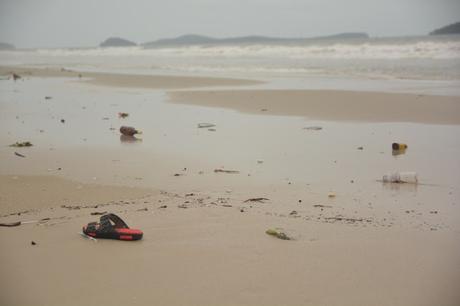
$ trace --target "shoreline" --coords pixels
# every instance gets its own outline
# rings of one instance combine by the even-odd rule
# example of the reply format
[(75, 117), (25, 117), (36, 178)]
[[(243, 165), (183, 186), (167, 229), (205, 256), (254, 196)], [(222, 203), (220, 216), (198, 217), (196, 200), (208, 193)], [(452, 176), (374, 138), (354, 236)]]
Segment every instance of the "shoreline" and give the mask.
[(97, 72), (83, 72), (71, 70), (63, 68), (59, 69), (51, 68), (30, 68), (23, 66), (0, 66), (0, 75), (10, 75), (13, 73), (28, 77), (63, 77), (75, 79), (80, 82), (88, 83), (93, 85), (114, 87), (121, 88), (167, 89), (195, 88), (202, 87), (239, 86), (263, 84), (265, 82), (254, 80), (231, 78), (221, 78), (194, 76), (177, 76), (155, 75), (146, 75), (124, 74)]

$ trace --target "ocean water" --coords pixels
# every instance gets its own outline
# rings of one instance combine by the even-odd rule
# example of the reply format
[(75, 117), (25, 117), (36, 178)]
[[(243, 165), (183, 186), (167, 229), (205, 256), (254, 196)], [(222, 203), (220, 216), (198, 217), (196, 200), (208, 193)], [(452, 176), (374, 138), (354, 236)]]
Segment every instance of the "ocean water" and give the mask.
[(370, 81), (384, 90), (409, 91), (414, 90), (441, 94), (460, 94), (460, 35), (449, 35), (445, 36), (431, 36), (334, 40), (309, 40), (302, 43), (241, 44), (189, 45), (184, 46), (146, 49), (142, 47), (116, 48), (84, 48), (44, 49), (9, 51), (0, 52), (0, 64), (22, 64), (34, 66), (51, 66), (93, 71), (113, 71), (127, 73), (160, 74), (186, 74), (212, 76), (228, 76), (267, 79), (276, 79), (305, 80), (311, 81), (306, 86), (346, 89), (351, 79), (357, 88), (365, 88)]

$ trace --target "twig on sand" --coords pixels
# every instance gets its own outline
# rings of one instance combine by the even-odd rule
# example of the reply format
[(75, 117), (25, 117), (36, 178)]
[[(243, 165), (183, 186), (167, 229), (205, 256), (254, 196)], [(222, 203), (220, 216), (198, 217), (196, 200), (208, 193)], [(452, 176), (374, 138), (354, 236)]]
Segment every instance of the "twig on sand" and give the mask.
[(241, 172), (237, 170), (231, 170), (219, 169), (215, 169), (214, 172), (217, 173), (222, 173), (237, 174)]
[(264, 203), (264, 201), (268, 201), (270, 199), (266, 198), (260, 197), (258, 198), (250, 198), (244, 201), (244, 203), (251, 202), (255, 202)]
[(17, 152), (14, 152), (15, 155), (19, 157), (25, 158), (26, 156)]

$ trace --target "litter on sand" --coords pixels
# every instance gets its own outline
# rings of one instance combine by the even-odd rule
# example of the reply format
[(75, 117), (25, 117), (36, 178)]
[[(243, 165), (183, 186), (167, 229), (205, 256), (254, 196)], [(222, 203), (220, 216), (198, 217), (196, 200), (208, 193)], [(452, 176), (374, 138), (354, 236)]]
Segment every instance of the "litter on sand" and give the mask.
[(216, 126), (215, 124), (209, 123), (200, 123), (196, 126), (198, 126), (198, 128), (211, 128)]
[(268, 229), (267, 231), (266, 229), (266, 234), (270, 235), (282, 240), (290, 240), (292, 239), (283, 232), (275, 229)]
[(26, 156), (17, 152), (14, 152), (15, 155), (19, 157), (25, 158)]
[(10, 147), (30, 147), (34, 145), (29, 141), (25, 141), (23, 142), (17, 142), (13, 144), (10, 145)]
[(130, 241), (138, 240), (142, 239), (143, 235), (142, 231), (138, 229), (133, 229), (129, 228), (127, 224), (118, 216), (114, 214), (110, 213), (101, 216), (99, 222), (91, 222), (84, 226), (82, 230), (83, 234), (95, 238), (112, 239)]
[(118, 115), (119, 118), (125, 118), (129, 116), (129, 113), (123, 112), (119, 112)]
[(237, 174), (241, 172), (237, 170), (231, 170), (219, 169), (215, 169), (214, 172), (217, 173), (222, 173)]
[(392, 173), (386, 174), (383, 177), (382, 181), (385, 183), (404, 183), (417, 184), (418, 182), (418, 176), (416, 172), (396, 172)]
[(305, 130), (316, 131), (322, 130), (323, 128), (319, 126), (312, 126), (308, 127), (304, 127), (303, 129)]
[(407, 144), (401, 143), (392, 143), (392, 150), (404, 150), (408, 148)]
[(258, 198), (250, 198), (244, 201), (244, 203), (251, 202), (255, 202), (264, 203), (264, 201), (268, 201), (269, 200), (268, 198), (260, 197)]
[(138, 130), (133, 127), (127, 126), (121, 126), (120, 129), (120, 133), (126, 136), (133, 136), (137, 134), (142, 134), (142, 132)]

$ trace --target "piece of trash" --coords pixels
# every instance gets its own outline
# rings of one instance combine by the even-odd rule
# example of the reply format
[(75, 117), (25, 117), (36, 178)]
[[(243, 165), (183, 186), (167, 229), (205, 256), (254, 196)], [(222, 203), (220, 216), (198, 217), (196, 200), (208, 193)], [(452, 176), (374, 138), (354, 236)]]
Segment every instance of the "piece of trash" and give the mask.
[(332, 206), (328, 205), (316, 204), (314, 205), (313, 206), (313, 207), (318, 208), (332, 208)]
[(142, 209), (138, 209), (135, 211), (148, 211), (148, 208), (140, 208)]
[(180, 173), (175, 173), (174, 176), (177, 177), (185, 175)]
[(332, 192), (330, 192), (329, 194), (328, 192), (328, 197), (331, 198), (335, 198), (336, 196), (336, 194)]
[(118, 115), (119, 118), (125, 118), (129, 116), (129, 113), (123, 112), (119, 112)]
[(198, 128), (211, 128), (216, 126), (215, 124), (209, 123), (199, 123), (198, 126)]
[(394, 151), (401, 150), (406, 150), (408, 148), (407, 144), (401, 143), (392, 143), (392, 150), (396, 150)]
[(37, 245), (37, 243), (33, 241), (31, 241), (31, 245)]
[(384, 175), (382, 181), (385, 183), (406, 183), (417, 184), (418, 182), (418, 176), (416, 172), (395, 172), (388, 174)]
[(244, 203), (251, 202), (255, 202), (264, 203), (264, 201), (268, 201), (269, 200), (268, 198), (260, 197), (258, 198), (250, 198), (244, 201)]
[(95, 211), (97, 212), (91, 212), (90, 215), (103, 215), (107, 214), (107, 211), (99, 212)]
[(17, 142), (13, 144), (10, 145), (10, 147), (30, 147), (34, 145), (29, 141), (25, 141), (23, 142)]
[(127, 136), (133, 136), (137, 134), (142, 134), (142, 132), (137, 130), (133, 127), (127, 126), (121, 126), (120, 129), (120, 133)]
[(20, 157), (25, 158), (26, 156), (17, 152), (14, 152), (15, 155)]
[(236, 174), (241, 172), (237, 170), (231, 170), (219, 169), (215, 169), (214, 172), (217, 173), (223, 173)]
[(163, 205), (158, 208), (163, 209), (167, 208), (167, 205)]
[(268, 229), (267, 231), (266, 229), (266, 234), (270, 235), (282, 240), (290, 240), (292, 239), (283, 232), (275, 229)]
[(356, 148), (358, 149), (356, 150), (361, 150), (365, 149), (361, 146)]
[(65, 123), (65, 119), (61, 119), (60, 121), (61, 123)]
[(299, 213), (298, 212), (294, 210), (292, 211), (291, 211), (289, 215), (291, 216), (295, 216)]
[(143, 233), (141, 230), (129, 228), (127, 224), (118, 216), (114, 214), (110, 213), (101, 216), (99, 222), (91, 222), (84, 226), (83, 227), (82, 232), (86, 235), (90, 236), (94, 238), (113, 239), (129, 241), (139, 240), (143, 238)]
[(322, 127), (318, 126), (308, 126), (310, 127), (305, 127), (302, 129), (307, 130), (318, 131), (323, 129)]

